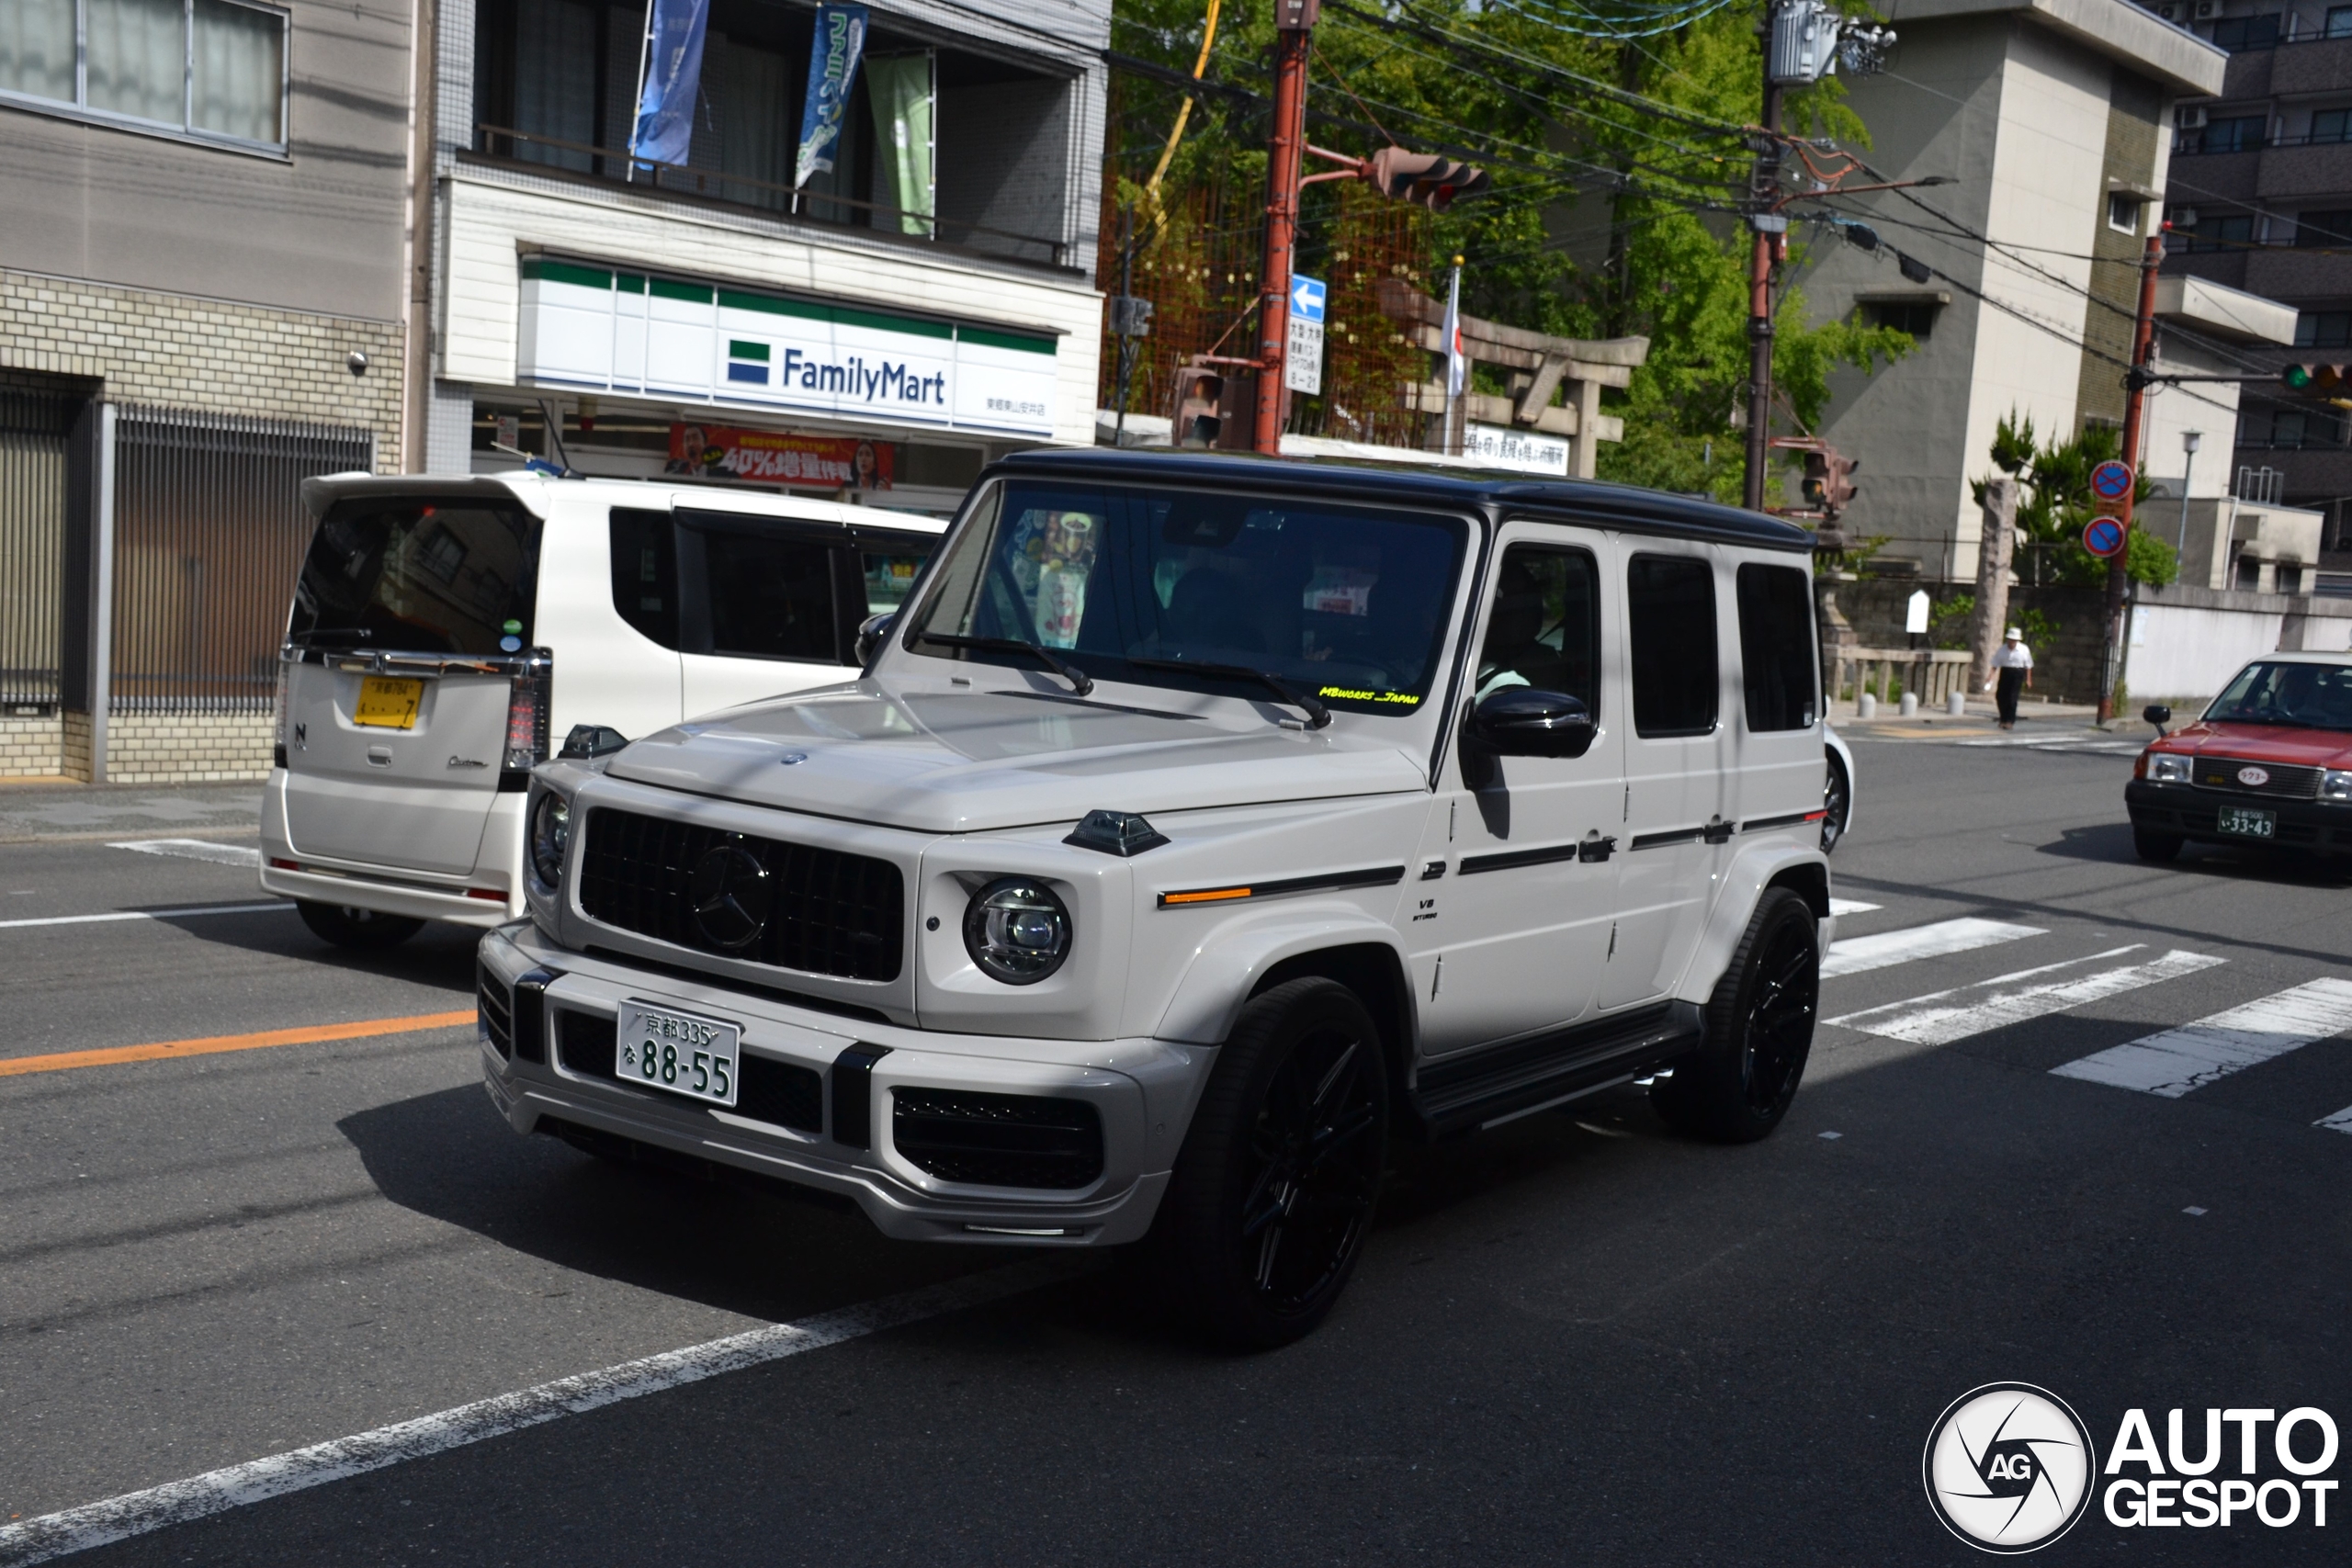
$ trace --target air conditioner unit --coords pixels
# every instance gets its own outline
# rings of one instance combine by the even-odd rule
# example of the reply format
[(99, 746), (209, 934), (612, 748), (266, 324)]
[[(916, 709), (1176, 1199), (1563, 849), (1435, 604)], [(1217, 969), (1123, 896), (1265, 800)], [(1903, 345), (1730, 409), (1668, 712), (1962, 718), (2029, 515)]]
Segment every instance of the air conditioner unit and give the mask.
[(2199, 209), (2189, 207), (2175, 208), (2170, 221), (2175, 228), (2180, 230), (2194, 230), (2199, 221)]
[(2177, 23), (2181, 21), (2187, 8), (2182, 5), (2169, 3), (2157, 6), (2155, 9), (2162, 19)]
[(2177, 128), (2184, 130), (2201, 130), (2208, 125), (2208, 110), (2202, 107), (2183, 107), (2176, 109), (2176, 123)]
[(2222, 0), (2195, 0), (2195, 18), (2200, 21), (2217, 19), (2222, 15)]

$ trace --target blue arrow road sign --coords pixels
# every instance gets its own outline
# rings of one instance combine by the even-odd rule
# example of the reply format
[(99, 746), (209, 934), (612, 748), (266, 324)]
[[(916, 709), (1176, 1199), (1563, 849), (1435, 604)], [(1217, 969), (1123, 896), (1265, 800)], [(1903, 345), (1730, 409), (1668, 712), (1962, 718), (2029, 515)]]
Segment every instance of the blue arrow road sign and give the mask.
[(1326, 286), (1321, 280), (1294, 274), (1290, 297), (1290, 310), (1295, 317), (1321, 325), (1325, 319)]

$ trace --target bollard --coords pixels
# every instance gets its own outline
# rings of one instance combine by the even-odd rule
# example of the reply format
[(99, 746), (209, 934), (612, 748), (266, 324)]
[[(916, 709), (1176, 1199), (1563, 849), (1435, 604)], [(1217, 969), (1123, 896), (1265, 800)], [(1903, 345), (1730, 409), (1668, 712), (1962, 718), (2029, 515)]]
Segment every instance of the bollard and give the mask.
[(1916, 717), (1919, 711), (1919, 699), (1915, 692), (1906, 691), (1901, 696), (1899, 705), (1900, 716), (1906, 718)]
[(1860, 694), (1857, 700), (1857, 721), (1870, 721), (1875, 717), (1877, 706), (1876, 694), (1866, 691)]
[(1946, 701), (1946, 711), (1948, 716), (1955, 717), (1965, 716), (1966, 702), (1965, 694), (1958, 689), (1949, 693)]

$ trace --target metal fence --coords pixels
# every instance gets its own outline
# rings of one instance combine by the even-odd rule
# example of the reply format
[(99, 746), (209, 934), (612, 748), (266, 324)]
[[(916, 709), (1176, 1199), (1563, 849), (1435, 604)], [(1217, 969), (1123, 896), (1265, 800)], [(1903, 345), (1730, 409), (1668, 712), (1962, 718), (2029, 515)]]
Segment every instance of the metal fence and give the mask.
[(51, 710), (60, 699), (62, 556), (66, 506), (68, 438), (81, 399), (34, 390), (0, 387), (0, 714)]
[(274, 701), (277, 658), (296, 576), (314, 523), (299, 498), (303, 478), (373, 467), (373, 435), (365, 430), (126, 405), (118, 412), (110, 710), (114, 712), (210, 712), (265, 709)]

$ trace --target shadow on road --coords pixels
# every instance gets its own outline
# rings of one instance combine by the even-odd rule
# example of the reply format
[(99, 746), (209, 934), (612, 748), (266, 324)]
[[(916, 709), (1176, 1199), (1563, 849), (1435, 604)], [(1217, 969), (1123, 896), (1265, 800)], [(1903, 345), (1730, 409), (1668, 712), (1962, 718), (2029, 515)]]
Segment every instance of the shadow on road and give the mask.
[(469, 996), (474, 987), (474, 956), (481, 932), (435, 920), (408, 942), (389, 950), (364, 952), (339, 948), (316, 936), (289, 910), (257, 910), (250, 914), (176, 918), (165, 912), (155, 912), (158, 922), (210, 943), (345, 971), (406, 982)]
[[(2340, 887), (2352, 883), (2352, 863), (2327, 859), (2291, 848), (2267, 849), (2253, 846), (2240, 849), (2192, 843), (2184, 847), (2178, 860), (2163, 868), (2169, 873), (2256, 880), (2299, 886)], [(2127, 822), (2110, 822), (2063, 829), (2057, 840), (2036, 847), (2040, 853), (2087, 861), (2143, 865), (2133, 846), (2132, 830)]]

